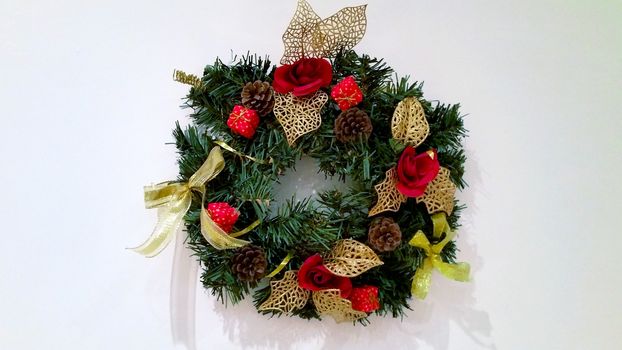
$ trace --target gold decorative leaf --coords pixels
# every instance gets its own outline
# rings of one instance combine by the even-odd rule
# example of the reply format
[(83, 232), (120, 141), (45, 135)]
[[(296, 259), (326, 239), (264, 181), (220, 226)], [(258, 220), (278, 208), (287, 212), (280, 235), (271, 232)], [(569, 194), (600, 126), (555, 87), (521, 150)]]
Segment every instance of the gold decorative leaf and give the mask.
[(367, 271), (372, 268), (384, 264), (372, 249), (364, 244), (352, 239), (344, 239), (336, 242), (331, 251), (324, 261), (324, 266), (335, 275), (346, 277), (355, 277)]
[[(299, 0), (296, 11), (283, 36), (283, 40), (285, 48), (284, 54), (281, 60), (281, 64), (290, 64), (303, 57), (304, 53), (311, 53), (311, 40), (309, 40), (313, 35), (321, 19), (313, 10), (309, 4), (303, 0)], [(304, 56), (308, 58), (313, 56)]]
[(344, 8), (333, 15), (323, 20), (317, 15), (306, 1), (299, 0), (296, 11), (290, 23), (283, 36), (285, 51), (280, 64), (290, 64), (304, 57), (332, 57), (342, 48), (348, 50), (352, 48), (361, 40), (365, 33), (367, 20), (365, 15), (366, 5)]
[(425, 116), (423, 107), (419, 101), (414, 97), (407, 97), (398, 103), (391, 122), (391, 127), (393, 138), (405, 144), (415, 147), (419, 145), (425, 140), (429, 133), (429, 125)]
[(366, 4), (361, 6), (349, 7), (344, 8), (333, 15), (321, 21), (318, 27), (318, 31), (314, 32), (314, 36), (312, 42), (312, 46), (321, 56), (317, 57), (334, 57), (341, 49), (346, 50), (352, 49), (363, 37), (366, 31), (367, 20), (366, 19)]
[(320, 111), (328, 100), (328, 95), (319, 89), (316, 93), (308, 97), (295, 97), (292, 93), (284, 94), (275, 93), (275, 103), (273, 111), (277, 119), (282, 126), (289, 144), (292, 145), (300, 136), (318, 129), (321, 124), (321, 118)]
[(434, 180), (430, 183), (428, 185), (423, 195), (416, 198), (417, 203), (423, 202), (426, 206), (428, 213), (431, 214), (442, 211), (449, 215), (452, 213), (454, 206), (454, 196), (457, 188), (450, 178), (450, 171), (446, 168), (442, 167)]
[(302, 308), (307, 302), (311, 293), (298, 285), (297, 271), (291, 270), (284, 273), (284, 277), (280, 280), (270, 282), (271, 288), (271, 293), (268, 299), (259, 306), (258, 310), (262, 311), (269, 310), (277, 310), (287, 314), (292, 312), (293, 310)]
[(326, 290), (316, 291), (312, 293), (312, 299), (317, 310), (322, 315), (328, 315), (332, 317), (339, 323), (348, 321), (352, 322), (367, 316), (366, 312), (359, 311), (352, 309), (352, 304), (348, 299), (341, 298), (339, 289), (328, 289)]
[(398, 181), (397, 173), (395, 167), (393, 167), (386, 172), (386, 176), (384, 181), (374, 186), (378, 196), (378, 199), (376, 204), (369, 212), (368, 216), (373, 216), (386, 211), (392, 211), (397, 212), (399, 209), (402, 203), (406, 202), (407, 197), (398, 191), (396, 185)]

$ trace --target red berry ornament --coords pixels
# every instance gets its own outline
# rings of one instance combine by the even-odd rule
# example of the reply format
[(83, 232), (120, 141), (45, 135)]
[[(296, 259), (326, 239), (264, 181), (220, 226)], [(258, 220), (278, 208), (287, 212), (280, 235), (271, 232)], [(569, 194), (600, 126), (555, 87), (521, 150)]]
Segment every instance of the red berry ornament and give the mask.
[(240, 105), (236, 105), (231, 113), (227, 122), (227, 126), (235, 133), (249, 139), (253, 137), (255, 133), (256, 129), (259, 124), (259, 117), (256, 111), (252, 110)]
[(380, 306), (378, 298), (378, 288), (374, 286), (367, 286), (357, 287), (353, 288), (348, 298), (351, 301), (353, 309), (359, 311), (366, 312), (368, 313), (379, 309)]
[(339, 108), (343, 111), (355, 106), (362, 101), (363, 97), (361, 90), (357, 84), (353, 76), (348, 76), (341, 81), (332, 88), (331, 92), (331, 96), (337, 103)]
[(226, 202), (214, 202), (208, 204), (207, 210), (210, 217), (222, 230), (228, 233), (233, 229), (233, 226), (237, 220), (240, 214), (238, 210), (232, 207)]

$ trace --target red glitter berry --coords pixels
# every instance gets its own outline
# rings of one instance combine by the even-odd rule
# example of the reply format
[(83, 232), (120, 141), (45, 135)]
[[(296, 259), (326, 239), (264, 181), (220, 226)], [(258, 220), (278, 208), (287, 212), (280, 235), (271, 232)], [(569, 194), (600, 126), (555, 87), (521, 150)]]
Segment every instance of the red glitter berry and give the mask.
[(362, 92), (355, 80), (353, 76), (348, 76), (342, 80), (333, 87), (331, 91), (331, 96), (337, 103), (339, 108), (343, 111), (355, 106), (361, 102), (363, 98)]
[(359, 311), (366, 312), (368, 313), (379, 309), (380, 306), (378, 298), (378, 288), (374, 286), (365, 285), (365, 286), (353, 288), (348, 298), (351, 301), (353, 309)]
[(228, 203), (224, 202), (212, 202), (214, 203), (209, 203), (206, 210), (207, 210), (210, 217), (222, 230), (228, 233), (233, 229), (233, 226), (237, 220), (240, 214), (237, 209), (231, 207)]
[(253, 137), (255, 133), (256, 129), (259, 124), (259, 117), (256, 111), (252, 110), (240, 105), (236, 105), (233, 110), (228, 119), (227, 125), (233, 132), (242, 136), (249, 139)]

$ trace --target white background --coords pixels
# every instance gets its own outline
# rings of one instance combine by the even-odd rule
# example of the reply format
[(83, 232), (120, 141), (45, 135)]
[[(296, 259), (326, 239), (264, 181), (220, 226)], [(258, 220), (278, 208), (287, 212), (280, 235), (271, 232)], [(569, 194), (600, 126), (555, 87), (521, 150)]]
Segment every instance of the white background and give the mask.
[[(201, 288), (198, 292), (197, 325), (199, 349), (543, 349), (619, 349), (622, 342), (621, 259), (621, 182), (622, 10), (621, 1), (535, 0), (505, 1), (391, 1), (369, 0), (367, 34), (357, 49), (385, 59), (399, 72), (424, 81), (427, 98), (462, 104), (470, 137), (466, 142), (469, 157), (467, 179), (471, 187), (459, 196), (468, 206), (459, 236), (460, 260), (471, 261), (474, 282), (462, 285), (435, 275), (430, 296), (423, 302), (415, 301), (405, 320), (372, 317), (373, 324), (367, 328), (282, 318), (269, 321), (256, 313), (248, 301), (227, 310)], [(124, 248), (140, 243), (150, 233), (156, 214), (143, 210), (141, 185), (175, 178), (177, 170), (170, 133), (176, 119), (187, 123), (186, 112), (178, 109), (187, 87), (171, 81), (174, 67), (198, 74), (219, 55), (227, 62), (232, 53), (258, 52), (278, 60), (282, 51), (280, 37), (295, 9), (295, 1), (156, 1), (0, 0), (0, 182), (2, 186), (0, 276), (0, 349), (171, 349), (168, 307), (172, 246), (154, 260), (140, 257)], [(322, 17), (359, 2), (314, 0), (312, 4)]]

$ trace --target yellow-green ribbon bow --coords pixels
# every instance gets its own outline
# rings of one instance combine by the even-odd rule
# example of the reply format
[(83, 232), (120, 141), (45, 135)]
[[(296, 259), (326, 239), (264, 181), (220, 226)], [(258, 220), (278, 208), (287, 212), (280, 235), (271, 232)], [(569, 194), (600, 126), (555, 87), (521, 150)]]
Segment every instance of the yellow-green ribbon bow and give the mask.
[[(147, 209), (158, 208), (158, 221), (151, 236), (141, 245), (132, 249), (138, 253), (148, 257), (156, 256), (166, 247), (183, 222), (183, 218), (189, 209), (192, 202), (192, 191), (199, 192), (204, 200), (206, 192), (205, 183), (210, 181), (218, 175), (224, 168), (225, 163), (220, 147), (216, 146), (210, 152), (206, 160), (187, 182), (166, 182), (144, 187), (144, 201)], [(251, 230), (259, 224), (259, 220), (247, 228), (237, 233), (229, 235), (214, 223), (205, 210), (201, 210), (200, 220), (201, 232), (207, 241), (217, 249), (224, 249), (240, 247), (250, 242), (234, 238)]]
[(468, 281), (470, 270), (469, 264), (464, 262), (453, 264), (447, 263), (442, 261), (440, 254), (447, 243), (452, 240), (455, 235), (450, 229), (446, 219), (445, 213), (433, 214), (434, 235), (440, 237), (441, 233), (445, 232), (446, 236), (442, 241), (434, 245), (431, 244), (424, 233), (420, 229), (409, 242), (410, 245), (424, 250), (426, 254), (422, 265), (416, 271), (413, 279), (411, 292), (416, 298), (423, 299), (426, 297), (430, 287), (432, 270), (435, 268), (446, 277), (458, 281)]

